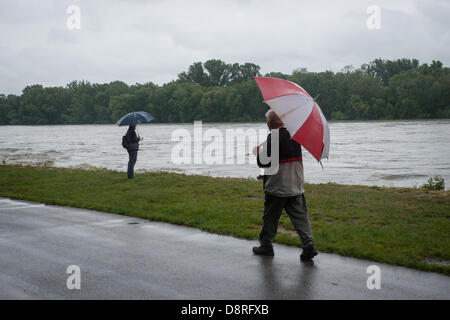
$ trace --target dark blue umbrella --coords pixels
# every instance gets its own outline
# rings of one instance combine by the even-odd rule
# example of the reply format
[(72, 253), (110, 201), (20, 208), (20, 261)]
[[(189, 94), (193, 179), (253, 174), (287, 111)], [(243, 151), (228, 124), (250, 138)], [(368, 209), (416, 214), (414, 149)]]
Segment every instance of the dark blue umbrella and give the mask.
[(129, 113), (121, 118), (121, 119), (117, 121), (118, 126), (134, 125), (142, 123), (146, 123), (149, 122), (154, 119), (154, 117), (148, 113), (143, 111), (139, 111), (137, 112), (133, 112)]

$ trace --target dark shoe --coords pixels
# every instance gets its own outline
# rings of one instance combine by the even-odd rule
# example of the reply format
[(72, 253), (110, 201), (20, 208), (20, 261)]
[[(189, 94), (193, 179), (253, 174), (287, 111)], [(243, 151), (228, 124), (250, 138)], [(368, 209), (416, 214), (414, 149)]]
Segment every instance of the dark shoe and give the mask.
[(318, 253), (316, 249), (315, 248), (313, 243), (311, 243), (303, 248), (303, 252), (302, 253), (300, 256), (301, 261), (308, 261), (313, 259)]
[(270, 256), (274, 256), (273, 246), (260, 246), (258, 247), (253, 247), (253, 253), (257, 255)]

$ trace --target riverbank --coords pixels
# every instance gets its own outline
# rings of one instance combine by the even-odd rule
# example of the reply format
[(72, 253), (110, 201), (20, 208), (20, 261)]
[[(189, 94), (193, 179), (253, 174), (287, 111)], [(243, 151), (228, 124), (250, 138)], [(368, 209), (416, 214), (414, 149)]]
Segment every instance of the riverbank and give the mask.
[[(60, 205), (85, 208), (189, 226), (216, 233), (225, 234), (248, 239), (257, 239), (260, 229), (263, 200), (261, 182), (248, 179), (210, 177), (158, 172), (137, 174), (135, 180), (128, 180), (124, 173), (105, 170), (90, 170), (0, 165), (0, 196)], [(450, 232), (450, 193), (443, 191), (430, 191), (408, 188), (389, 188), (327, 184), (306, 184), (306, 194), (316, 245), (322, 251), (436, 272), (450, 275), (450, 248), (448, 236)], [(291, 245), (299, 245), (299, 240), (292, 227), (288, 217), (283, 213), (276, 242)]]

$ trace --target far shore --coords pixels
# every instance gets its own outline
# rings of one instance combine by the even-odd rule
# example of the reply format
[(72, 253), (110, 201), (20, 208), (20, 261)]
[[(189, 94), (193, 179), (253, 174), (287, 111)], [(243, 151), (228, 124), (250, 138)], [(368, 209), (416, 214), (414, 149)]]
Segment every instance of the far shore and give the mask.
[[(426, 118), (422, 119), (418, 118), (416, 119), (373, 119), (343, 120), (327, 120), (328, 123), (365, 123), (370, 122), (374, 123), (379, 122), (399, 122), (434, 121), (450, 121), (450, 118)], [(117, 126), (117, 123), (95, 123), (83, 124), (85, 123), (73, 124), (62, 123), (60, 124), (12, 124), (0, 125), (4, 127), (21, 126), (37, 127), (42, 126), (92, 126), (96, 125), (113, 126)], [(265, 126), (265, 121), (242, 121), (238, 122), (234, 121), (206, 121), (202, 124), (231, 124), (254, 123), (260, 123)], [(159, 125), (192, 125), (193, 122), (153, 122), (150, 124), (145, 124), (142, 126), (152, 125), (150, 126)]]

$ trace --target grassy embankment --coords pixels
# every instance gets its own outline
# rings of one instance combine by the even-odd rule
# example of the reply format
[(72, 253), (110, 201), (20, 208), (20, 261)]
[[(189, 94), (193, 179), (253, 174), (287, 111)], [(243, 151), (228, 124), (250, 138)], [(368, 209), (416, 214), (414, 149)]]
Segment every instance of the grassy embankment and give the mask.
[[(129, 181), (124, 173), (102, 170), (62, 169), (0, 165), (0, 196), (91, 209), (190, 226), (216, 233), (257, 240), (260, 227), (263, 204), (263, 195), (260, 181), (241, 179), (216, 178), (155, 172), (136, 175), (136, 179)], [(316, 245), (320, 251), (328, 252), (443, 273), (450, 275), (450, 247), (449, 243), (450, 225), (450, 192), (403, 188), (387, 188), (330, 184), (306, 184), (306, 193)], [(287, 216), (283, 214), (276, 242), (291, 245), (300, 245)]]

